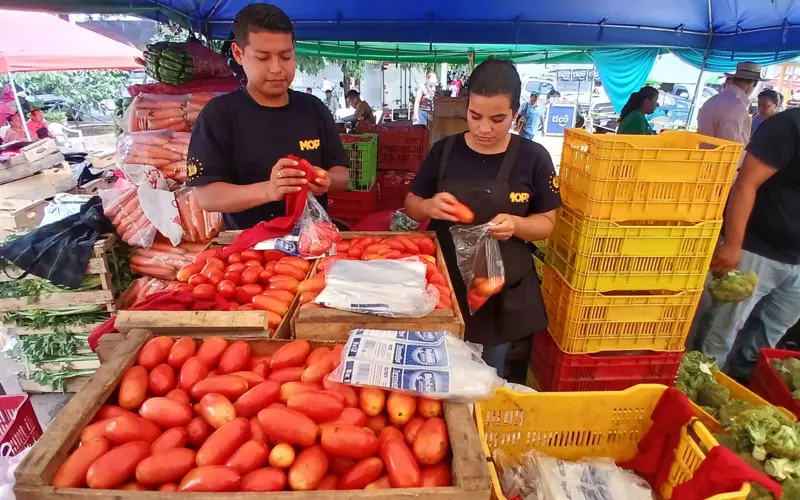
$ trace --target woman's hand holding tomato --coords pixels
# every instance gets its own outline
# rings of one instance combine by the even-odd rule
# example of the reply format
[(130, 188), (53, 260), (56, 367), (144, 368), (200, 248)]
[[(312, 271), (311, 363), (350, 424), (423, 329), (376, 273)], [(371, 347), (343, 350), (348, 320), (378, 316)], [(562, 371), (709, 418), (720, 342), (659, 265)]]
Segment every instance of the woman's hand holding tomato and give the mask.
[(309, 189), (313, 194), (318, 196), (327, 193), (330, 187), (332, 182), (328, 173), (324, 169), (317, 167), (312, 167), (313, 177), (309, 184)]
[(424, 201), (424, 211), (430, 218), (455, 222), (459, 222), (457, 215), (454, 211), (454, 205), (459, 203), (455, 196), (446, 192), (439, 192), (431, 198)]
[(489, 230), (493, 237), (498, 240), (503, 241), (510, 239), (514, 234), (516, 227), (513, 216), (506, 214), (499, 214), (492, 219)]

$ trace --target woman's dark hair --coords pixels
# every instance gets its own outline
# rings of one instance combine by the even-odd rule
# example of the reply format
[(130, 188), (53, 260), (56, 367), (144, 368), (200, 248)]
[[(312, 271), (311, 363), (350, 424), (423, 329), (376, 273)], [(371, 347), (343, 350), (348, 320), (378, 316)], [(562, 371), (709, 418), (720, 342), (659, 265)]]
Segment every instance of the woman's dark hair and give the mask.
[(780, 104), (780, 94), (776, 91), (772, 89), (768, 89), (759, 93), (758, 96), (759, 99), (768, 99), (772, 101), (776, 106)]
[(500, 95), (508, 95), (512, 110), (515, 114), (520, 105), (521, 85), (521, 80), (514, 64), (510, 61), (490, 58), (477, 66), (470, 75), (466, 85), (469, 90), (470, 95), (474, 94), (489, 97)]
[(620, 114), (619, 121), (621, 122), (626, 116), (632, 112), (640, 109), (645, 100), (650, 99), (657, 99), (659, 94), (658, 90), (651, 86), (644, 86), (638, 91), (632, 94), (624, 106)]
[(233, 32), (236, 43), (243, 49), (248, 43), (249, 33), (268, 32), (286, 33), (291, 35), (294, 43), (295, 39), (292, 22), (283, 10), (274, 5), (259, 3), (254, 3), (246, 6), (239, 11), (234, 19)]
[(360, 98), (360, 94), (357, 90), (353, 89), (350, 89), (345, 96), (345, 98)]

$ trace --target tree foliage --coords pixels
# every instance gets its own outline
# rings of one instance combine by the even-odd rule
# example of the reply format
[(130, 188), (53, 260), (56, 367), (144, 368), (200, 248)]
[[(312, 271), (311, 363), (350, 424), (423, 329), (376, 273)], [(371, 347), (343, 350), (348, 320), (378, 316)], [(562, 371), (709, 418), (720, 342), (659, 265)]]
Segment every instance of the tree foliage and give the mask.
[(62, 96), (69, 99), (75, 104), (93, 106), (98, 104), (103, 100), (116, 98), (127, 82), (127, 72), (115, 70), (81, 70), (79, 71), (60, 71), (20, 73), (15, 76), (16, 81), (26, 88), (29, 95), (46, 94), (52, 94)]

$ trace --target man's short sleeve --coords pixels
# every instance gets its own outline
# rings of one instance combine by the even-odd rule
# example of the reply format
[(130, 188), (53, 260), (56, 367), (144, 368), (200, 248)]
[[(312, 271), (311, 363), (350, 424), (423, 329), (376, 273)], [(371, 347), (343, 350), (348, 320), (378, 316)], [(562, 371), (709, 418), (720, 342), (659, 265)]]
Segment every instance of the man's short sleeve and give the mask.
[(332, 114), (320, 100), (317, 111), (318, 117), (322, 125), (321, 133), (322, 159), (322, 164), (318, 167), (328, 170), (335, 166), (340, 166), (349, 167), (348, 157), (336, 128)]
[(548, 212), (559, 208), (562, 204), (559, 187), (559, 179), (555, 171), (552, 160), (548, 152), (542, 146), (537, 145), (540, 150), (535, 159), (533, 174), (533, 195), (529, 204), (528, 211), (529, 214), (539, 214)]
[(229, 168), (232, 163), (232, 127), (223, 113), (218, 112), (212, 100), (200, 113), (193, 129), (187, 157), (187, 167), (188, 171), (187, 186), (199, 186), (217, 182), (232, 182), (232, 173)]
[(800, 153), (798, 149), (798, 139), (800, 132), (795, 117), (797, 113), (784, 111), (764, 120), (757, 129), (746, 149), (750, 153), (769, 166), (777, 170), (784, 168), (795, 161)]
[(443, 153), (444, 140), (439, 140), (431, 149), (421, 164), (419, 170), (409, 186), (409, 192), (425, 199), (431, 198), (436, 194), (438, 185), (438, 176), (441, 157)]

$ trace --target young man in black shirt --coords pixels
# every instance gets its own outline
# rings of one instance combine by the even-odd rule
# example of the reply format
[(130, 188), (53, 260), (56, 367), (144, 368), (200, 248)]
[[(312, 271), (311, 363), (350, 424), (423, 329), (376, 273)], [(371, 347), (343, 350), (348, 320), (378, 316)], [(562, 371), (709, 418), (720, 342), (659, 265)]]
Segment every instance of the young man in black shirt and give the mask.
[[(752, 297), (742, 302), (726, 303), (714, 302), (701, 321), (698, 333), (704, 353), (715, 358), (720, 366), (728, 365), (729, 373), (735, 377), (745, 379), (749, 377), (759, 352), (764, 347), (774, 347), (788, 329), (800, 319), (800, 109), (795, 108), (780, 113), (763, 122), (751, 139), (739, 175), (732, 188), (725, 217), (724, 241), (716, 250), (711, 263), (711, 271), (719, 276), (733, 269), (746, 273), (753, 271), (758, 274), (758, 283)], [(743, 341), (737, 351), (730, 353), (740, 329)]]
[(243, 67), (247, 77), (247, 88), (212, 99), (203, 109), (194, 128), (188, 154), (188, 186), (196, 186), (198, 203), (204, 210), (224, 213), (226, 229), (244, 229), (285, 214), (285, 194), (301, 191), (299, 186), (308, 183), (304, 171), (294, 168), (298, 163), (285, 157), (292, 155), (308, 160), (318, 174), (309, 184), (310, 191), (319, 197), (324, 207), (327, 202), (326, 193), (343, 191), (348, 183), (347, 155), (335, 128), (332, 116), (319, 98), (289, 89), (296, 72), (295, 43), (292, 23), (284, 12), (275, 6), (266, 4), (250, 4), (237, 13), (233, 28), (235, 40), (231, 48), (235, 59)]

